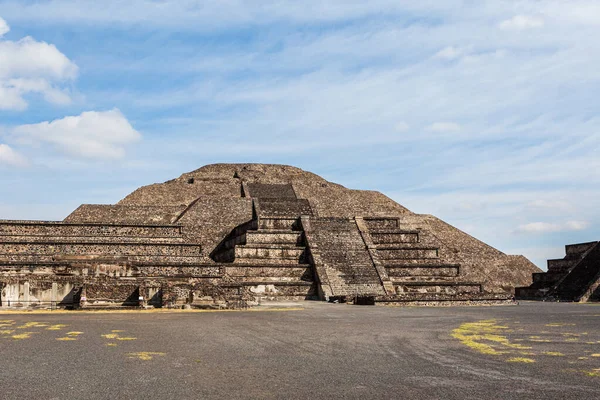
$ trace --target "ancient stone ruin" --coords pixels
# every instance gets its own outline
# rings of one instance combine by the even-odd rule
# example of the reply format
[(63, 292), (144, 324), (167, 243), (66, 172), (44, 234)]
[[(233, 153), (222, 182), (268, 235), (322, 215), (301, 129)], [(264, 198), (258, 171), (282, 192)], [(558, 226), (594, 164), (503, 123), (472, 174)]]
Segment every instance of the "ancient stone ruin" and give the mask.
[(516, 296), (521, 299), (577, 302), (600, 301), (600, 242), (591, 242), (571, 245), (566, 245), (566, 256), (562, 259), (548, 260), (548, 271), (544, 273), (533, 273), (533, 282), (530, 286), (516, 288)]
[(430, 215), (415, 214), (379, 192), (349, 189), (297, 168), (283, 165), (246, 164), (217, 164), (206, 166), (167, 182), (141, 187), (115, 205), (82, 205), (62, 222), (0, 221), (0, 278), (2, 307), (58, 306), (65, 307), (148, 306), (210, 306), (233, 307), (271, 300), (332, 299), (370, 303), (423, 304), (457, 302), (495, 302), (511, 298), (515, 287), (530, 284), (532, 272), (540, 271), (524, 257), (507, 255)]

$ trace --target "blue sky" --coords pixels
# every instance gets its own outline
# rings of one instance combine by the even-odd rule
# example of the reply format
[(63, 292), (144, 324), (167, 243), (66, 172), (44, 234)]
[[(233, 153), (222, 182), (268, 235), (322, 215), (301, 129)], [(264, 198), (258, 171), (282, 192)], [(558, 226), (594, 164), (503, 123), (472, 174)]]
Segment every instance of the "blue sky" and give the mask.
[(141, 185), (164, 181), (206, 164), (217, 162), (258, 162), (296, 165), (351, 188), (379, 190), (415, 212), (434, 214), (507, 253), (524, 254), (544, 268), (545, 259), (562, 257), (564, 243), (599, 240), (600, 148), (600, 5), (596, 0), (447, 1), (314, 1), (170, 0), (89, 1), (73, 0), (29, 1), (0, 1), (0, 219), (61, 219), (81, 203), (113, 203)]

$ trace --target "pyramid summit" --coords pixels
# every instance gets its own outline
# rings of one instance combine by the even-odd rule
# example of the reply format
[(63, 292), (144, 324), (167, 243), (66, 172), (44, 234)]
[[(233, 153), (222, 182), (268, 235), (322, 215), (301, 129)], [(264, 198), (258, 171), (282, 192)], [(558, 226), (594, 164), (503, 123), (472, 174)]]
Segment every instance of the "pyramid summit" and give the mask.
[(295, 299), (364, 298), (383, 303), (493, 302), (511, 298), (515, 287), (531, 284), (531, 274), (540, 270), (524, 257), (507, 255), (431, 215), (416, 214), (379, 192), (349, 189), (293, 166), (264, 164), (212, 164), (182, 175), (176, 179), (139, 188), (114, 205), (82, 205), (61, 222), (21, 221), (0, 221), (0, 302), (3, 307), (57, 304), (64, 307), (148, 306), (232, 306), (268, 300)]

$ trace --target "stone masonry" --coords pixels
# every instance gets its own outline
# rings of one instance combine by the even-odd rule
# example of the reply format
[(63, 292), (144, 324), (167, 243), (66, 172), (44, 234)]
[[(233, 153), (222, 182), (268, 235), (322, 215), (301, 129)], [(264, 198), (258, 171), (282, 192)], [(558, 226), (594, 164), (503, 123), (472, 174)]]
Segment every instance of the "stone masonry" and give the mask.
[(415, 214), (378, 192), (347, 189), (313, 174), (291, 166), (256, 164), (216, 164), (206, 166), (170, 181), (139, 188), (115, 205), (82, 205), (62, 222), (22, 221), (0, 221), (0, 307), (84, 307), (149, 306), (235, 307), (271, 300), (328, 299), (332, 298), (387, 303), (420, 303), (495, 301), (511, 298), (515, 287), (531, 284), (531, 273), (540, 271), (524, 257), (507, 255), (432, 216)]
[(584, 302), (591, 301), (600, 301), (600, 242), (591, 242), (569, 245), (565, 247), (566, 256), (562, 259), (548, 260), (548, 271), (544, 273), (533, 273), (533, 282), (530, 286), (516, 288), (516, 296), (521, 299), (552, 301)]

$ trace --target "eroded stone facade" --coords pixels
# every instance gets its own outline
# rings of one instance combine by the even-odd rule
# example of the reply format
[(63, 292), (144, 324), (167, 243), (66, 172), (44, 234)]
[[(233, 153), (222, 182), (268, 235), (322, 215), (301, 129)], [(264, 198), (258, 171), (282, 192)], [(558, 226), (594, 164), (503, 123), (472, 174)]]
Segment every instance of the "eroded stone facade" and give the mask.
[(510, 297), (515, 286), (527, 285), (537, 268), (523, 257), (506, 255), (432, 216), (415, 214), (378, 192), (351, 190), (294, 167), (262, 164), (216, 164), (209, 165), (170, 181), (140, 188), (115, 205), (82, 205), (62, 222), (0, 221), (0, 301), (2, 307), (54, 306), (71, 307), (140, 306), (235, 306), (279, 299), (367, 298), (384, 303), (487, 302)]
[(558, 301), (579, 302), (600, 301), (600, 242), (590, 242), (565, 246), (565, 257), (561, 259), (548, 260), (548, 271), (544, 273), (533, 273), (533, 282), (530, 286), (516, 288), (517, 298), (531, 300)]

